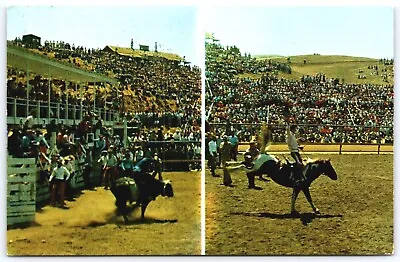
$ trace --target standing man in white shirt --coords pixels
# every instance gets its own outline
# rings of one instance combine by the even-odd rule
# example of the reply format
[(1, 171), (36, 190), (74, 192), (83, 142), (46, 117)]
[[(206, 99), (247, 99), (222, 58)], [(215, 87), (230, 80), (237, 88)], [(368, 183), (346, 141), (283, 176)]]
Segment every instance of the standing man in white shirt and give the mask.
[(64, 196), (65, 194), (66, 182), (69, 178), (70, 177), (70, 173), (67, 168), (62, 165), (62, 160), (59, 158), (57, 161), (57, 165), (53, 170), (50, 176), (49, 181), (50, 182), (55, 181), (52, 183), (51, 192), (51, 205), (54, 206), (56, 205), (56, 195), (59, 194), (59, 203), (62, 208), (65, 208)]
[(114, 146), (110, 146), (109, 150), (108, 148), (108, 153), (106, 157), (105, 163), (105, 167), (103, 180), (104, 188), (104, 189), (108, 190), (111, 185), (111, 179), (115, 181), (117, 169), (116, 168), (118, 164), (118, 160), (113, 150)]
[(214, 177), (218, 177), (215, 172), (218, 153), (217, 140), (215, 135), (212, 135), (212, 140), (208, 143), (208, 147), (210, 156), (209, 161), (209, 166), (211, 171), (211, 175)]

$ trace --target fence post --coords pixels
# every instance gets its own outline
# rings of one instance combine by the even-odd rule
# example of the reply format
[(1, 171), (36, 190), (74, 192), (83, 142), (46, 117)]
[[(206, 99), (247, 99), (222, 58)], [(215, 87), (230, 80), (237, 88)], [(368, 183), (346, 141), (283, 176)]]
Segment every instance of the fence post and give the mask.
[(14, 121), (16, 124), (17, 120), (17, 100), (15, 97), (13, 100), (13, 113)]
[(69, 106), (68, 99), (69, 101), (68, 96), (69, 96), (67, 91), (66, 97), (66, 101), (65, 110), (64, 118), (65, 118), (67, 123), (68, 123), (69, 115), (69, 111), (68, 113), (69, 109)]
[(60, 104), (61, 103), (57, 102), (57, 110), (56, 108), (57, 112), (57, 119), (60, 119)]
[(127, 120), (125, 116), (123, 119), (123, 129), (124, 127), (123, 134), (123, 143), (124, 147), (127, 147), (128, 138), (127, 135), (128, 137), (127, 128)]
[(47, 114), (48, 122), (50, 122), (51, 114), (51, 79), (49, 76), (48, 85), (48, 109)]
[(37, 101), (37, 124), (40, 124), (41, 120), (40, 122), (41, 116), (41, 110), (40, 101)]
[(75, 124), (76, 116), (76, 104), (74, 104), (73, 107), (73, 118)]

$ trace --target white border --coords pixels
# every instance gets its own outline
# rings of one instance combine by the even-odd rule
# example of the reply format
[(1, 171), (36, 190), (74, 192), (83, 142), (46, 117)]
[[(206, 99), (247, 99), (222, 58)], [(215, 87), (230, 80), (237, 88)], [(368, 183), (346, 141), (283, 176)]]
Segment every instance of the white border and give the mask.
[[(110, 5), (114, 6), (121, 5), (193, 5), (199, 7), (199, 12), (197, 28), (200, 40), (198, 50), (204, 54), (204, 36), (202, 28), (204, 19), (207, 19), (207, 14), (204, 12), (203, 7), (211, 7), (216, 5), (245, 6), (261, 6), (265, 7), (272, 6), (389, 6), (396, 7), (395, 12), (395, 43), (399, 42), (400, 24), (400, 11), (398, 1), (392, 0), (383, 0), (379, 1), (373, 0), (356, 1), (344, 0), (331, 1), (305, 0), (258, 1), (254, 0), (241, 1), (237, 0), (233, 0), (225, 2), (214, 0), (196, 1), (172, 0), (166, 1), (141, 1), (115, 0), (113, 1), (96, 1), (96, 5)], [(398, 77), (400, 70), (397, 65), (399, 61), (399, 53), (395, 45), (395, 106), (394, 123), (395, 127), (394, 182), (395, 189), (394, 198), (394, 213), (395, 217), (394, 222), (394, 245), (396, 249), (399, 242), (398, 230), (399, 220), (398, 208), (399, 198), (398, 190), (399, 186), (399, 179), (397, 178), (400, 161), (398, 154), (399, 146), (396, 142), (399, 135), (397, 118), (400, 114), (398, 107), (397, 94), (399, 91)], [(6, 6), (21, 5), (55, 5), (55, 1), (44, 0), (38, 1), (18, 0), (12, 1), (6, 0), (1, 6), (0, 15), (1, 25), (0, 30), (3, 41), (0, 41), (1, 65), (2, 69), (0, 75), (3, 85), (6, 83), (6, 16)], [(205, 184), (204, 173), (205, 163), (203, 150), (202, 164), (203, 162), (203, 169), (201, 177), (201, 205), (202, 255), (205, 251)], [(322, 259), (333, 260), (339, 259), (344, 261), (365, 260), (393, 261), (398, 260), (399, 255), (395, 252), (393, 256), (353, 257), (325, 257)], [(0, 102), (0, 111), (1, 127), (5, 136), (6, 124), (6, 103), (5, 98), (7, 89), (3, 88)], [(261, 259), (287, 261), (293, 259), (302, 261), (311, 260), (320, 260), (322, 257), (246, 257), (246, 259), (256, 260)], [(56, 1), (57, 5), (80, 6), (92, 5), (93, 2), (85, 0), (71, 0), (69, 1)], [(6, 256), (7, 249), (6, 242), (6, 234), (2, 235), (0, 244), (2, 253), (1, 261), (7, 261), (20, 258)], [(1, 199), (0, 205), (5, 211), (5, 178), (0, 181), (3, 191), (3, 196)], [(5, 159), (5, 150), (0, 150), (0, 156), (3, 161), (0, 161), (1, 170), (6, 174)], [(117, 260), (134, 259), (153, 259), (155, 258), (141, 257), (118, 257)], [(202, 69), (202, 91), (204, 95), (204, 66), (199, 65)], [(102, 260), (106, 257), (84, 257), (85, 260)], [(236, 259), (244, 259), (239, 257), (218, 257), (218, 259), (227, 260)], [(54, 257), (37, 257), (35, 258), (27, 257), (36, 260), (49, 259), (54, 260)], [(6, 143), (5, 139), (0, 139), (0, 148), (6, 148)], [(2, 216), (1, 223), (3, 229), (6, 228), (5, 216)], [(63, 257), (62, 259), (70, 260), (81, 259), (81, 257)], [(204, 151), (204, 117), (202, 122), (203, 139), (202, 146)], [(182, 259), (187, 259), (187, 257), (161, 258), (171, 260)], [(202, 257), (199, 259), (217, 259), (216, 257)], [(202, 101), (202, 114), (204, 115), (204, 98)], [(190, 257), (190, 259), (198, 259), (198, 257)]]

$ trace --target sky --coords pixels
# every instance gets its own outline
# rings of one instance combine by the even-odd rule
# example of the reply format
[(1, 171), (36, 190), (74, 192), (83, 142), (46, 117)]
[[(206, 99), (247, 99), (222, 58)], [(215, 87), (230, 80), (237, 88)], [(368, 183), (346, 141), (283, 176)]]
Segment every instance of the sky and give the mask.
[(138, 48), (140, 44), (149, 45), (150, 50), (154, 50), (155, 42), (159, 45), (158, 51), (172, 52), (186, 57), (187, 61), (197, 65), (199, 62), (196, 53), (197, 16), (196, 7), (186, 6), (73, 6), (21, 6), (19, 7), (8, 7), (7, 12), (7, 39), (12, 40), (25, 34), (33, 34), (41, 37), (41, 44), (46, 40), (62, 41), (79, 46), (94, 48), (103, 48), (107, 45), (114, 45), (124, 47), (130, 47), (132, 38), (134, 43), (134, 47)]
[(214, 33), (215, 37), (220, 40), (222, 45), (236, 45), (242, 52), (249, 52), (253, 55), (301, 55), (317, 53), (324, 55), (345, 55), (376, 58), (394, 58), (394, 9), (390, 7), (364, 6), (350, 7), (352, 6), (330, 7), (323, 6), (281, 7), (272, 6), (268, 7), (221, 6), (210, 8), (207, 12), (207, 19), (205, 19), (205, 30), (210, 33)]

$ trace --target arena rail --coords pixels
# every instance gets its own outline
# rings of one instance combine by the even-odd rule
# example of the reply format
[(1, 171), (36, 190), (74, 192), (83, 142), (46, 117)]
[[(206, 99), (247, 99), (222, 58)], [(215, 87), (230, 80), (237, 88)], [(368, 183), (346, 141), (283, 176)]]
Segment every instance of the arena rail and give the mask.
[[(196, 167), (192, 169), (199, 169), (201, 166), (201, 153), (197, 155), (193, 154), (194, 155), (185, 154), (182, 152), (188, 149), (187, 146), (190, 145), (201, 145), (201, 141), (147, 141), (145, 145), (153, 150), (158, 150), (162, 152), (159, 156), (163, 165), (163, 169), (171, 171), (190, 170), (190, 167)], [(142, 144), (142, 142), (133, 142), (133, 146), (138, 146)], [(173, 150), (171, 149), (183, 149), (181, 150)], [(186, 149), (183, 148), (186, 147)]]
[[(339, 148), (331, 151), (333, 151), (341, 153), (352, 147), (355, 147), (359, 145), (364, 145), (370, 148), (376, 145), (376, 149), (370, 150), (378, 153), (388, 151), (387, 147), (391, 148), (389, 151), (393, 152), (393, 141), (394, 135), (393, 130), (393, 126), (389, 125), (374, 126), (352, 125), (339, 125), (317, 124), (296, 124), (299, 128), (298, 135), (301, 144), (312, 145), (322, 145), (326, 146), (331, 145), (338, 145)], [(265, 123), (234, 123), (230, 124), (224, 123), (209, 123), (210, 126), (213, 133), (217, 131), (220, 134), (227, 133), (233, 129), (237, 133), (240, 131), (238, 135), (240, 141), (246, 141), (247, 143), (252, 139), (254, 134), (258, 133), (260, 126)], [(272, 128), (272, 144), (281, 144), (286, 143), (286, 124), (271, 124)], [(357, 149), (358, 150), (350, 149), (350, 151), (364, 151)]]
[[(300, 145), (304, 146), (302, 153), (314, 153), (349, 154), (353, 154), (357, 153), (364, 154), (393, 154), (394, 150), (393, 144), (366, 143), (361, 144), (359, 143), (305, 143)], [(287, 147), (287, 144), (283, 143), (274, 143), (267, 148), (268, 152), (290, 154)], [(239, 145), (239, 152), (245, 152), (249, 146), (250, 142), (240, 142)]]

